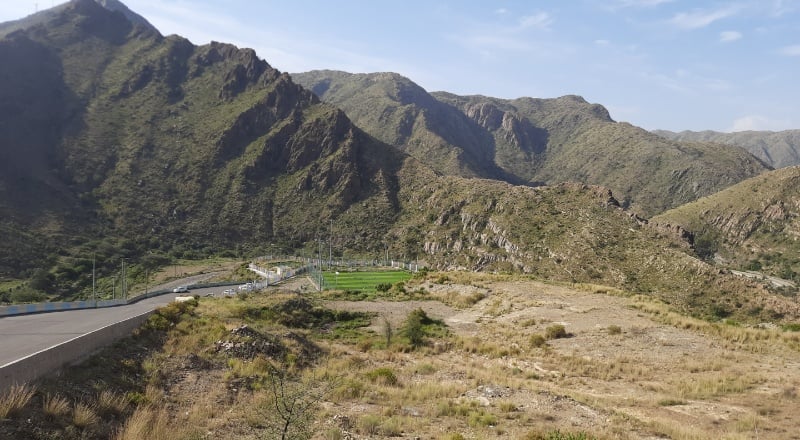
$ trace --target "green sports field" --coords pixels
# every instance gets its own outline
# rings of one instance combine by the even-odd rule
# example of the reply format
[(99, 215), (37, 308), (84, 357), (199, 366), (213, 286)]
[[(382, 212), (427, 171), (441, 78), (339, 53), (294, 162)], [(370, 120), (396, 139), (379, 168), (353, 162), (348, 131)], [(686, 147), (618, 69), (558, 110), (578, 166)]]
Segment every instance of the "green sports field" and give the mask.
[(338, 276), (332, 271), (323, 273), (325, 289), (350, 290), (356, 290), (366, 292), (370, 292), (375, 291), (378, 284), (385, 283), (391, 284), (411, 278), (411, 273), (405, 271), (395, 270), (391, 271), (368, 271), (340, 272)]

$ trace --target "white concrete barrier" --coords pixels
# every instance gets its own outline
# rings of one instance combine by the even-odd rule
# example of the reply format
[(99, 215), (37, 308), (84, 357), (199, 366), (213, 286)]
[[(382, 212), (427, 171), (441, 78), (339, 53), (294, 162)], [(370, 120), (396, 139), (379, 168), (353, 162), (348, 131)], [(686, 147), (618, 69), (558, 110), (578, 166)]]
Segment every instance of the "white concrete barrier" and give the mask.
[(149, 311), (140, 315), (115, 323), (38, 352), (13, 362), (0, 366), (0, 393), (15, 384), (27, 383), (47, 374), (59, 370), (65, 366), (82, 360), (98, 350), (113, 343), (117, 340), (129, 335), (137, 328), (144, 323), (153, 311)]

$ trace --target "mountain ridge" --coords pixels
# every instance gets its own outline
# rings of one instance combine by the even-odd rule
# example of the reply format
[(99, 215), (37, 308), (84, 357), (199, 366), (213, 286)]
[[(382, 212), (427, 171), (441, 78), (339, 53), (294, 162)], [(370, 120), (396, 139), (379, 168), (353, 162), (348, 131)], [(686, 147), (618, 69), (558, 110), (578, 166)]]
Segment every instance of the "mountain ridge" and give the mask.
[(738, 146), (745, 149), (771, 166), (777, 168), (800, 165), (800, 130), (768, 131), (745, 131), (726, 133), (708, 130), (699, 132), (689, 131), (674, 132), (665, 130), (654, 130), (653, 132), (668, 139), (690, 141), (699, 141)]
[[(538, 185), (573, 181), (610, 187), (623, 203), (643, 215), (648, 216), (708, 194), (770, 168), (744, 150), (705, 143), (681, 143), (668, 140), (626, 123), (615, 122), (603, 106), (589, 103), (581, 97), (573, 95), (547, 99), (538, 98), (498, 99), (479, 95), (460, 96), (445, 92), (428, 93), (408, 79), (397, 74), (352, 74), (336, 71), (314, 71), (291, 74), (296, 81), (313, 91), (321, 92), (320, 98), (342, 108), (361, 128), (385, 142), (396, 145), (421, 160), (436, 163), (445, 155), (449, 158), (448, 165), (438, 167), (440, 172), (471, 177), (493, 178), (517, 184)], [(494, 164), (494, 169), (482, 168), (487, 172), (475, 172), (478, 168), (465, 160), (469, 172), (462, 172), (456, 161), (467, 155)], [(382, 116), (400, 109), (416, 116), (412, 123), (403, 124)], [(385, 92), (402, 88), (412, 88), (415, 93), (402, 96)], [(411, 127), (411, 135), (400, 139), (387, 134), (399, 131)], [(469, 133), (466, 141), (451, 133)]]

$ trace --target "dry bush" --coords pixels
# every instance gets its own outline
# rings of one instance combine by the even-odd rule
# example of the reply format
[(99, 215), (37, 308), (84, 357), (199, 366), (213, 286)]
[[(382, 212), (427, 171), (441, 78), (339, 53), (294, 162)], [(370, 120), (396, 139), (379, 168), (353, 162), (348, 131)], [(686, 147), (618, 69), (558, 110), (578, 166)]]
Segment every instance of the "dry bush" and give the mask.
[(139, 407), (134, 412), (126, 421), (122, 427), (113, 438), (116, 440), (138, 440), (142, 439), (155, 440), (170, 440), (185, 437), (186, 432), (181, 428), (170, 423), (170, 414), (163, 408), (158, 409), (150, 407)]
[(92, 405), (81, 403), (77, 403), (73, 409), (73, 413), (72, 424), (77, 427), (83, 429), (91, 426), (97, 424), (100, 420), (95, 407)]
[(68, 400), (61, 396), (47, 394), (43, 400), (43, 411), (45, 415), (51, 418), (55, 418), (67, 415), (70, 409), (70, 404)]
[(125, 396), (117, 394), (109, 390), (103, 390), (99, 395), (97, 399), (97, 405), (98, 409), (101, 414), (108, 414), (119, 415), (125, 412), (128, 407), (128, 402)]
[(22, 385), (13, 385), (0, 399), (0, 419), (4, 419), (14, 415), (27, 405), (35, 393), (37, 388), (24, 384)]
[(539, 348), (544, 346), (547, 344), (546, 341), (545, 337), (539, 334), (535, 334), (530, 336), (530, 345), (535, 348)]

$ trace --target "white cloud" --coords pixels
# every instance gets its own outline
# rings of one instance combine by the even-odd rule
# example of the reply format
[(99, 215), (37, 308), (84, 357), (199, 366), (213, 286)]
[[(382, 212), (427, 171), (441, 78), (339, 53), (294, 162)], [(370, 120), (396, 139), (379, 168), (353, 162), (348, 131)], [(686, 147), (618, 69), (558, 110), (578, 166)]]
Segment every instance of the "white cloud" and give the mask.
[(800, 56), (800, 44), (796, 45), (786, 46), (779, 50), (779, 53), (786, 56)]
[(496, 10), (495, 9), (495, 14), (504, 15), (502, 14), (507, 14), (509, 11), (505, 8), (500, 8)]
[(523, 16), (520, 20), (520, 30), (532, 28), (546, 30), (554, 21), (552, 17), (546, 12), (539, 12), (533, 15)]
[(711, 11), (706, 11), (696, 10), (692, 12), (684, 12), (675, 14), (672, 19), (668, 22), (679, 28), (691, 30), (706, 27), (714, 22), (734, 15), (738, 12), (739, 8), (735, 7), (728, 7), (728, 8)]
[(617, 7), (634, 7), (639, 8), (650, 7), (654, 7), (663, 4), (669, 3), (675, 0), (618, 0), (615, 2)]
[(598, 39), (594, 41), (595, 44), (599, 46), (608, 46), (610, 45), (610, 41), (606, 39)]
[(736, 41), (742, 38), (743, 34), (737, 31), (724, 31), (720, 33), (720, 42), (726, 43)]
[(739, 118), (734, 121), (731, 127), (728, 131), (732, 132), (743, 131), (764, 131), (768, 130), (772, 131), (776, 131), (784, 129), (789, 125), (787, 121), (775, 120), (759, 115), (748, 115)]

